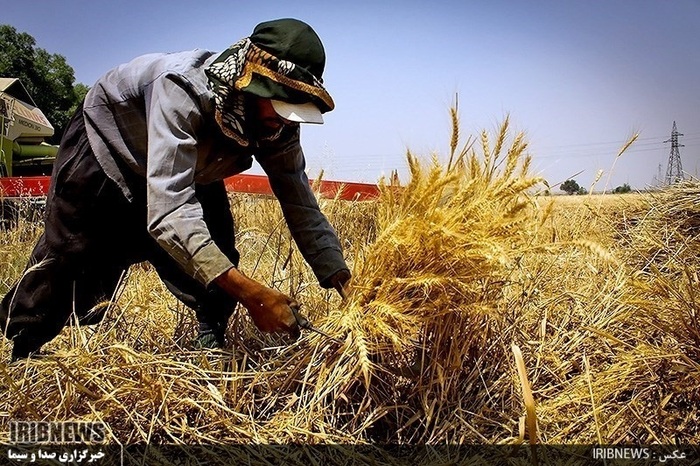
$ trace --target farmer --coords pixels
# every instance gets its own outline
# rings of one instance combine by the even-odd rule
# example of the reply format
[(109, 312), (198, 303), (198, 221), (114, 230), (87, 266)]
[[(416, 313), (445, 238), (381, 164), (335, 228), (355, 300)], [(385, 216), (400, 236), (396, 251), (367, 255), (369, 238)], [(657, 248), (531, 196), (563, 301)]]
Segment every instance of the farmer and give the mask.
[(323, 123), (322, 113), (332, 110), (335, 104), (321, 83), (326, 59), (322, 42), (310, 26), (296, 19), (281, 19), (258, 24), (252, 34), (219, 54), (201, 50), (180, 53), (144, 55), (110, 71), (96, 82), (66, 128), (54, 167), (47, 201), (44, 232), (33, 251), (24, 274), (2, 299), (0, 318), (4, 335), (13, 340), (12, 360), (29, 357), (60, 333), (74, 313), (82, 324), (97, 324), (104, 315), (104, 306), (95, 306), (111, 298), (124, 271), (132, 264), (148, 260), (171, 292), (195, 312), (199, 325), (196, 348), (222, 348), (227, 323), (238, 301), (247, 309), (256, 327), (265, 332), (299, 332), (292, 308), (299, 305), (290, 297), (248, 278), (238, 270), (239, 254), (234, 245), (234, 225), (223, 179), (249, 169), (254, 157), (267, 174), (296, 244), (323, 288), (335, 288), (342, 296), (351, 277), (335, 232), (319, 209), (305, 173), (305, 160), (300, 144), (300, 123)]

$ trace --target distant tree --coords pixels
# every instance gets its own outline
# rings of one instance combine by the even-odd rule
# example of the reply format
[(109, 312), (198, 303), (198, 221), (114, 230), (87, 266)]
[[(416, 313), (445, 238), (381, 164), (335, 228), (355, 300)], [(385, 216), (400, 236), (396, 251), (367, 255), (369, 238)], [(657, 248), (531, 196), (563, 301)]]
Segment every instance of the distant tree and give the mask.
[(55, 128), (55, 133), (50, 142), (58, 142), (72, 113), (87, 93), (88, 87), (82, 84), (75, 84), (74, 70), (66, 61), (62, 55), (52, 54), (41, 48), (36, 47), (36, 41), (32, 36), (26, 33), (20, 33), (13, 27), (9, 25), (0, 25), (0, 77), (10, 77), (19, 78), (38, 106), (44, 113)]
[(588, 192), (585, 188), (581, 187), (580, 186), (577, 192), (578, 195), (583, 195), (588, 194)]
[(582, 189), (575, 180), (571, 179), (565, 181), (561, 184), (560, 189), (570, 195), (577, 193), (579, 193), (580, 189)]
[(626, 183), (621, 186), (616, 187), (613, 191), (613, 193), (618, 194), (622, 194), (631, 192), (631, 188), (629, 184)]

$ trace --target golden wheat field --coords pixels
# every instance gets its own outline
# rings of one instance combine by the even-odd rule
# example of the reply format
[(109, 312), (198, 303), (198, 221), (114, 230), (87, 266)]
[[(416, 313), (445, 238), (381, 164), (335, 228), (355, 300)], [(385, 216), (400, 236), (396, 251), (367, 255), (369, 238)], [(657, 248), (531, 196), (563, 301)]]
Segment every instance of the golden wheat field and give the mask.
[[(196, 330), (194, 314), (177, 303), (147, 264), (132, 267), (117, 295), (106, 298), (107, 317), (95, 327), (70, 327), (47, 346), (54, 356), (8, 365), (11, 343), (0, 342), (0, 432), (5, 436), (10, 420), (106, 422), (108, 442), (189, 445), (256, 444), (294, 445), (597, 444), (660, 444), (682, 446), (700, 444), (700, 304), (698, 272), (700, 261), (700, 184), (691, 181), (659, 192), (621, 195), (545, 196), (545, 183), (532, 174), (525, 136), (511, 133), (506, 120), (498, 131), (461, 143), (456, 119), (448, 162), (407, 154), (411, 178), (401, 186), (382, 185), (380, 199), (361, 203), (320, 198), (321, 207), (337, 231), (354, 275), (348, 302), (320, 288), (293, 244), (275, 200), (237, 194), (231, 196), (243, 272), (296, 298), (311, 321), (333, 339), (305, 331), (299, 340), (259, 333), (241, 307), (228, 325), (228, 351), (214, 354), (189, 349)], [(42, 225), (24, 223), (0, 236), (0, 296), (19, 278)], [(287, 464), (349, 464), (347, 454), (359, 455), (352, 464), (375, 464), (353, 449), (320, 462), (300, 454)], [(407, 464), (457, 464), (461, 460), (427, 454)]]

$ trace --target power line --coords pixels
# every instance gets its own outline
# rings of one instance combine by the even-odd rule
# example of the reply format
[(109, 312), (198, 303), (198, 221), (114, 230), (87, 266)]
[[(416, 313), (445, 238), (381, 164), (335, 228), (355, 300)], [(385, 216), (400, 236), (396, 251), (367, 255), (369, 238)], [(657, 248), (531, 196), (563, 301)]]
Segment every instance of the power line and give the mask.
[[(558, 158), (563, 159), (582, 158), (605, 157), (613, 157), (617, 156), (617, 149), (606, 152), (600, 150), (593, 152), (577, 153), (568, 151), (564, 153), (559, 153), (543, 155), (539, 155), (536, 153), (532, 154), (534, 159), (538, 160), (541, 159), (547, 159)], [(625, 154), (629, 154), (645, 152), (659, 152), (663, 148), (660, 142), (658, 147), (650, 147), (638, 148), (633, 145), (625, 151)], [(686, 147), (700, 147), (700, 144), (690, 144)]]
[[(599, 142), (579, 143), (548, 146), (541, 146), (541, 148), (550, 149), (563, 149), (571, 147), (584, 147), (608, 145), (614, 145), (621, 146), (627, 142), (627, 140), (616, 140), (618, 141)], [(651, 137), (637, 138), (634, 145), (647, 144), (654, 143), (650, 142), (640, 143), (640, 141), (655, 141), (662, 143), (663, 136), (659, 136), (655, 137)], [(700, 139), (700, 133), (690, 133), (685, 135), (685, 139)]]

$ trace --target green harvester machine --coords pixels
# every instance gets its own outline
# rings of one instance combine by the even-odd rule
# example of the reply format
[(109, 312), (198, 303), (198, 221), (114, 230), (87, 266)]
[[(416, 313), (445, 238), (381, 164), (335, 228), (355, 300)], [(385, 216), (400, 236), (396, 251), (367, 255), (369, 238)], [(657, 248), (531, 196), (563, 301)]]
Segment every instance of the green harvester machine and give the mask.
[(34, 215), (42, 210), (45, 200), (45, 193), (23, 192), (22, 186), (30, 186), (32, 182), (43, 181), (50, 175), (57, 152), (58, 146), (47, 144), (44, 140), (54, 134), (54, 128), (22, 84), (18, 78), (0, 78), (0, 220), (5, 225), (17, 219), (17, 215), (22, 213)]
[(8, 177), (31, 176), (43, 176), (50, 175), (58, 147), (53, 145), (46, 144), (44, 140), (54, 134), (54, 129), (22, 84), (18, 78), (0, 78), (0, 133), (0, 176)]

